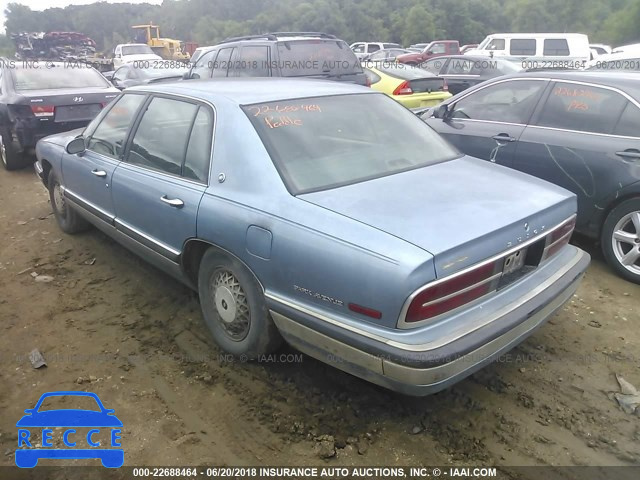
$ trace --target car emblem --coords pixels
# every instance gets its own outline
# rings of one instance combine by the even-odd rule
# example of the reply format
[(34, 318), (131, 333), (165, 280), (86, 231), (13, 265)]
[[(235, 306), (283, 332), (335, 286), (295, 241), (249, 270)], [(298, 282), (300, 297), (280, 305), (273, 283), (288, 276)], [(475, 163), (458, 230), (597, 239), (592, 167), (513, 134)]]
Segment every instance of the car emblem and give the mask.
[(83, 97), (79, 96), (77, 96), (73, 98), (73, 101), (76, 102), (81, 102), (83, 101)]

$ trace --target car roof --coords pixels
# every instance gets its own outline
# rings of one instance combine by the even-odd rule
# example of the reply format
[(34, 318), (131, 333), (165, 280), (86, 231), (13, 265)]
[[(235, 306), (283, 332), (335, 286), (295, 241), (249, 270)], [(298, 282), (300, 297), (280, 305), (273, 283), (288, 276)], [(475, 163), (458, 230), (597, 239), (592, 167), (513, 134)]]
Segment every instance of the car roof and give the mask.
[(545, 70), (547, 71), (522, 72), (500, 77), (497, 78), (502, 79), (520, 77), (551, 78), (549, 79), (560, 80), (598, 83), (607, 86), (618, 88), (630, 94), (637, 99), (640, 99), (640, 72), (597, 71), (555, 71)]
[(369, 88), (351, 83), (328, 80), (320, 80), (305, 78), (258, 77), (254, 78), (227, 78), (196, 80), (190, 80), (159, 85), (130, 87), (127, 92), (140, 91), (181, 95), (198, 98), (204, 100), (215, 101), (221, 98), (225, 98), (233, 103), (240, 105), (303, 98), (334, 95), (355, 94), (373, 94), (377, 93)]

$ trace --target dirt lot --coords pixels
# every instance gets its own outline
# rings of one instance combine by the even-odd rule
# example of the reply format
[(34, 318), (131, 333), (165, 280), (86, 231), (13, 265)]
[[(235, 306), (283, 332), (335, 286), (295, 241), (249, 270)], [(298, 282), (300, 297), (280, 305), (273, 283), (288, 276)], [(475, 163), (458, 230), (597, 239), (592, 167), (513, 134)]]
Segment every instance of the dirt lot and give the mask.
[[(595, 258), (579, 291), (572, 301), (534, 336), (498, 362), (442, 393), (426, 398), (409, 398), (375, 387), (287, 348), (262, 363), (236, 363), (226, 360), (212, 342), (202, 320), (196, 295), (95, 230), (74, 237), (63, 234), (54, 222), (47, 195), (30, 168), (19, 172), (0, 172), (0, 465), (12, 465), (17, 441), (16, 420), (46, 391), (79, 389), (96, 392), (108, 408), (113, 408), (124, 424), (125, 464), (132, 465), (486, 465), (627, 465), (640, 463), (640, 417), (623, 413), (611, 395), (619, 390), (616, 372), (640, 388), (640, 287), (615, 277), (604, 264), (596, 247), (585, 240), (580, 242)], [(36, 347), (48, 358), (48, 367), (33, 369), (26, 355)], [(36, 282), (32, 273), (54, 277), (49, 283)]]

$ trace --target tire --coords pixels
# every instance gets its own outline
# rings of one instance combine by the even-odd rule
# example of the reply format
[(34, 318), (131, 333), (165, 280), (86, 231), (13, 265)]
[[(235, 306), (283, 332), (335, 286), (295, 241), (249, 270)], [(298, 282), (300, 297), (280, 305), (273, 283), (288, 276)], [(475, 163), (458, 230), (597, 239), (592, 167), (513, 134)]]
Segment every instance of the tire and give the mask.
[(65, 233), (72, 234), (78, 233), (87, 230), (90, 226), (89, 222), (84, 219), (66, 202), (62, 193), (60, 183), (55, 174), (56, 173), (50, 172), (48, 181), (50, 201), (54, 215), (59, 226)]
[(612, 210), (608, 215), (603, 225), (601, 237), (601, 246), (607, 263), (622, 277), (632, 282), (640, 284), (640, 198), (634, 198), (623, 202)]
[(16, 149), (9, 128), (3, 126), (0, 130), (1, 143), (0, 148), (0, 159), (3, 166), (7, 171), (16, 170), (25, 167), (26, 165), (24, 154)]
[(239, 262), (221, 254), (210, 248), (204, 255), (201, 261), (198, 277), (199, 296), (204, 319), (216, 343), (225, 351), (235, 356), (251, 360), (260, 355), (268, 354), (276, 350), (282, 343), (282, 338), (268, 312), (260, 286), (252, 274)]

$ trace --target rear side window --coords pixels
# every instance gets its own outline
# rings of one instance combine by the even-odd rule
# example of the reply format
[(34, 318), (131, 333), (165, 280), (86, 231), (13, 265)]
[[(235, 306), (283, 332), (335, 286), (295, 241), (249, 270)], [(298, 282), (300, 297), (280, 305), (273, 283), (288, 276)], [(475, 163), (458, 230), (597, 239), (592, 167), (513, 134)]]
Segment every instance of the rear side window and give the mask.
[[(130, 95), (123, 95), (110, 109), (93, 132), (88, 141), (87, 149), (103, 155), (117, 159), (122, 155), (128, 130), (140, 106), (146, 97), (142, 95), (128, 94)], [(91, 124), (86, 130), (90, 130)]]
[(343, 40), (321, 40), (311, 39), (309, 40), (282, 41), (277, 44), (278, 57), (278, 65), (281, 70), (281, 76), (288, 77), (317, 75), (322, 76), (327, 76), (351, 74), (364, 72), (354, 53)]
[(566, 56), (570, 55), (568, 44), (566, 39), (544, 39), (544, 45), (543, 56)]
[(510, 46), (510, 55), (536, 55), (536, 39), (511, 39)]
[(229, 76), (248, 77), (266, 77), (270, 76), (269, 61), (269, 46), (243, 46), (240, 51), (240, 56), (238, 60), (233, 62), (229, 71)]
[(639, 128), (640, 122), (640, 108), (631, 103), (628, 102), (614, 130), (614, 134), (635, 137), (640, 137), (640, 132)]
[(105, 78), (94, 69), (80, 68), (66, 68), (56, 63), (52, 68), (44, 68), (40, 69), (32, 68), (16, 68), (12, 70), (16, 90), (20, 91), (46, 89), (67, 89), (91, 87), (96, 87), (105, 88), (111, 86)]
[(540, 94), (545, 85), (545, 81), (537, 80), (514, 80), (495, 84), (479, 90), (462, 99), (456, 103), (452, 116), (455, 118), (468, 119), (526, 124), (533, 109), (537, 103)]
[(191, 132), (183, 169), (183, 177), (207, 183), (209, 167), (211, 155), (211, 143), (213, 131), (213, 117), (211, 111), (204, 106), (200, 106)]
[(547, 100), (536, 123), (537, 125), (570, 130), (597, 133), (610, 134), (627, 103), (626, 98), (614, 91), (607, 89), (576, 84), (557, 82)]
[(142, 118), (133, 138), (127, 160), (129, 163), (175, 175), (182, 175), (182, 165), (193, 122), (198, 110), (198, 105), (166, 98), (153, 98)]

